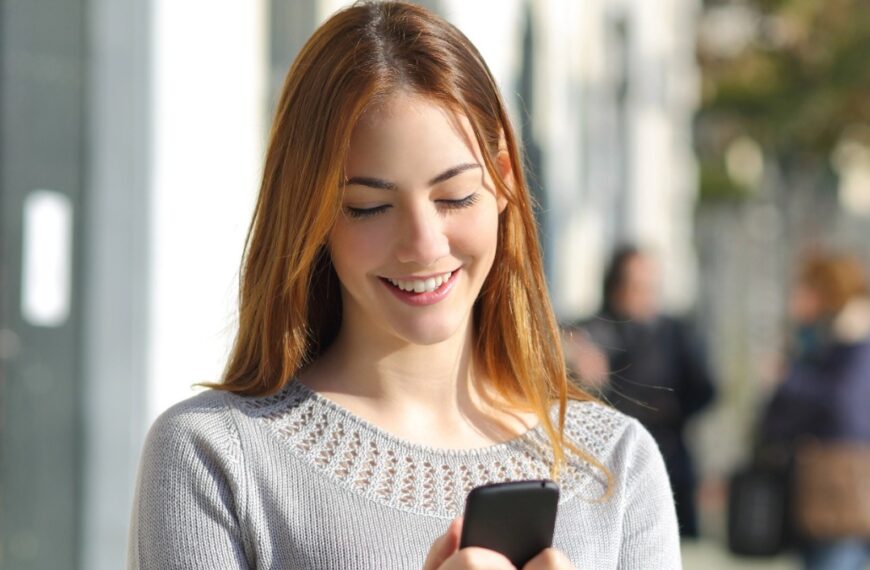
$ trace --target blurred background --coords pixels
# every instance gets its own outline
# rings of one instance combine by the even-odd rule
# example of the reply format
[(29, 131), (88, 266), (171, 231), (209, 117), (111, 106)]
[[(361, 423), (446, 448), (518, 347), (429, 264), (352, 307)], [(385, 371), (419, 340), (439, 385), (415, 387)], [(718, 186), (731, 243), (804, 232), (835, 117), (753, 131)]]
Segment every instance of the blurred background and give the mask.
[[(0, 5), (0, 523), (0, 569), (108, 569), (124, 566), (128, 520), (139, 453), (148, 426), (163, 409), (195, 392), (192, 383), (218, 380), (232, 336), (239, 260), (256, 193), (272, 107), (293, 57), (317, 25), (346, 2), (330, 0), (250, 0), (242, 2), (147, 0), (4, 0)], [(696, 459), (699, 539), (685, 541), (685, 568), (795, 568), (798, 560), (789, 554), (767, 559), (737, 558), (726, 550), (727, 477), (747, 460), (759, 410), (778, 381), (788, 337), (787, 300), (797, 258), (812, 248), (835, 247), (870, 261), (870, 8), (865, 0), (428, 0), (421, 3), (450, 19), (476, 43), (499, 82), (522, 140), (539, 211), (547, 273), (558, 316), (566, 323), (584, 319), (599, 310), (604, 270), (614, 246), (628, 241), (654, 253), (660, 268), (662, 308), (692, 319), (717, 396), (687, 427), (687, 442)]]

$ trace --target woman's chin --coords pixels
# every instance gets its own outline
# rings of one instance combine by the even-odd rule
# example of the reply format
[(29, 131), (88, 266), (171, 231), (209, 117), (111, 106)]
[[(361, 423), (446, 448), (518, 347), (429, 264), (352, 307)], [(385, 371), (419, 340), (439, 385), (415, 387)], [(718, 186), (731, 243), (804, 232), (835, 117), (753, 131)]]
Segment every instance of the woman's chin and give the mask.
[(463, 328), (460, 323), (442, 322), (427, 322), (421, 323), (405, 324), (397, 329), (398, 336), (410, 344), (425, 346), (430, 346), (442, 343), (450, 340), (463, 332)]

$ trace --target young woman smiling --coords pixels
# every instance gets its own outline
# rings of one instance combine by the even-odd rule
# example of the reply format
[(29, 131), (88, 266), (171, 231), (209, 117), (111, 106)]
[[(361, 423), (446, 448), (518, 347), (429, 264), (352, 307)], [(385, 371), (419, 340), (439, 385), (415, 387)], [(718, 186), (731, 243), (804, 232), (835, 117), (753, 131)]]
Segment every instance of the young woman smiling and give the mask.
[(403, 3), (359, 3), (332, 16), (308, 41), (287, 76), (272, 129), (263, 178), (242, 267), (238, 335), (221, 384), (165, 412), (152, 427), (145, 446), (134, 508), (129, 560), (131, 568), (413, 568), (417, 569), (514, 568), (501, 554), (481, 548), (458, 549), (461, 511), (468, 489), (487, 482), (554, 477), (563, 489), (553, 546), (527, 564), (530, 569), (607, 568), (673, 569), (680, 565), (674, 506), (661, 457), (651, 437), (638, 423), (598, 403), (567, 381), (556, 323), (547, 294), (529, 193), (523, 177), (518, 145), (491, 74), (473, 46), (455, 27), (420, 7)]

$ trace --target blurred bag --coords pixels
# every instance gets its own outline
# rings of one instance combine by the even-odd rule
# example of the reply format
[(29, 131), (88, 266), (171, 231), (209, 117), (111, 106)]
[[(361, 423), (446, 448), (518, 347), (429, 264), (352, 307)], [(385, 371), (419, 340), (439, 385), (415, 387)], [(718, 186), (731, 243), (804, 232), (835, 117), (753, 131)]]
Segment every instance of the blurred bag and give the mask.
[(803, 536), (810, 539), (831, 539), (847, 537), (870, 537), (870, 444), (839, 442), (825, 442), (813, 441), (801, 444), (797, 450), (795, 460), (795, 512), (797, 525)]
[(788, 544), (790, 533), (788, 510), (789, 484), (787, 471), (751, 466), (735, 472), (730, 479), (728, 494), (728, 549), (735, 554), (749, 556), (774, 556), (782, 552)]

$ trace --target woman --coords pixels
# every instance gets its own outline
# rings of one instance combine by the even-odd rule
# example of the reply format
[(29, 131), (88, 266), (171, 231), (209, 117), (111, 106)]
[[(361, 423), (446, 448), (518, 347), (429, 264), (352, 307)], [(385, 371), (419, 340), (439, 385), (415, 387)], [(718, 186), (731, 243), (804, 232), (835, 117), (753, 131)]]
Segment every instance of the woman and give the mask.
[(463, 503), (469, 489), (488, 481), (558, 477), (563, 493), (553, 546), (528, 563), (527, 568), (674, 568), (680, 565), (675, 515), (661, 456), (649, 434), (637, 423), (569, 388), (543, 275), (528, 190), (523, 179), (518, 147), (493, 79), (477, 51), (456, 28), (418, 6), (392, 2), (355, 5), (334, 15), (314, 33), (290, 69), (278, 107), (242, 270), (238, 335), (221, 384), (165, 412), (151, 429), (144, 450), (131, 531), (131, 568), (513, 568), (501, 554), (478, 548), (457, 549)]
[[(773, 396), (762, 419), (760, 455), (762, 459), (783, 457), (789, 461), (807, 440), (819, 442), (823, 447), (843, 443), (870, 446), (870, 318), (867, 281), (861, 263), (852, 257), (834, 254), (817, 254), (806, 259), (799, 269), (797, 282), (790, 299), (790, 315), (796, 326), (794, 349), (788, 372)], [(870, 542), (867, 537), (846, 537), (821, 539), (806, 536), (803, 546), (804, 567), (808, 570), (863, 569), (870, 560)], [(797, 502), (812, 498), (798, 495)], [(807, 530), (798, 528), (799, 533)]]

